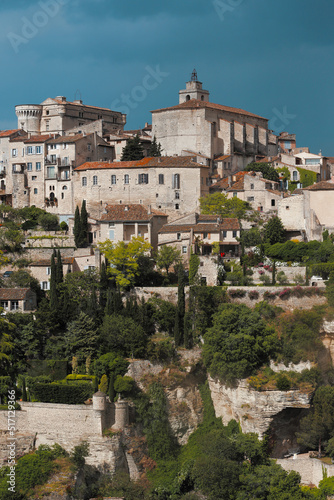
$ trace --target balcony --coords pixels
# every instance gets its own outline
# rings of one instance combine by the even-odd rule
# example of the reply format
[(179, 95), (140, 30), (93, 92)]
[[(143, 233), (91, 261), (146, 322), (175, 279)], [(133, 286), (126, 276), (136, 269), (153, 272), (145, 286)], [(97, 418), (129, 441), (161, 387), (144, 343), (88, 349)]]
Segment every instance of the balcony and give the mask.
[(56, 155), (49, 155), (45, 157), (45, 164), (48, 165), (59, 165), (60, 161), (60, 158), (57, 158)]

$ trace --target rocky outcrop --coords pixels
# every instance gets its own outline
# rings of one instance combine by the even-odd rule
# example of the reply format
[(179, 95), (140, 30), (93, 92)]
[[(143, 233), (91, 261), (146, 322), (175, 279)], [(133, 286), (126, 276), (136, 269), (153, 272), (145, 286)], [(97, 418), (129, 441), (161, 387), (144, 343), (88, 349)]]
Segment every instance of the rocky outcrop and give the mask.
[(236, 388), (231, 388), (222, 384), (219, 380), (209, 377), (208, 380), (215, 412), (217, 417), (221, 417), (224, 424), (227, 424), (232, 418), (240, 423), (243, 432), (256, 432), (261, 438), (268, 429), (276, 414), (287, 408), (309, 408), (311, 394), (302, 392), (298, 390), (282, 391), (257, 391), (249, 387), (246, 380), (241, 380)]
[(326, 321), (326, 320), (323, 322), (321, 334), (323, 344), (328, 350), (331, 357), (332, 362), (334, 365), (334, 321)]

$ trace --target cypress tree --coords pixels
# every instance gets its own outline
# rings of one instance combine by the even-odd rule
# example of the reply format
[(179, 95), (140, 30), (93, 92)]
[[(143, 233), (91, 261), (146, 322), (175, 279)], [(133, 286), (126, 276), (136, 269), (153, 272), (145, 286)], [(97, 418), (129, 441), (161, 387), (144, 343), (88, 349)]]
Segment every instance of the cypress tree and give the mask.
[(129, 139), (125, 147), (123, 148), (122, 153), (121, 161), (130, 161), (139, 160), (143, 158), (144, 156), (142, 145), (141, 145), (139, 136), (138, 134), (134, 137)]
[(57, 284), (62, 283), (63, 281), (63, 267), (61, 255), (60, 251), (58, 248), (57, 256), (56, 275), (56, 280)]
[(108, 393), (110, 402), (113, 402), (115, 397), (114, 380), (114, 373), (112, 372), (110, 373), (109, 388)]
[(77, 248), (80, 248), (81, 240), (82, 229), (81, 226), (81, 220), (79, 208), (77, 205), (75, 210), (74, 225), (74, 234), (75, 244)]
[(177, 311), (175, 321), (174, 336), (176, 345), (178, 346), (182, 343), (184, 335), (184, 327), (185, 307), (185, 303), (184, 280), (184, 270), (182, 265), (179, 265), (178, 276), (178, 296)]
[(105, 308), (106, 304), (106, 299), (109, 283), (106, 266), (105, 262), (103, 261), (101, 265), (100, 277), (99, 286), (100, 290), (99, 297), (99, 301), (100, 307)]
[(55, 254), (53, 253), (51, 257), (51, 268), (50, 289), (50, 306), (51, 310), (55, 311), (56, 310), (58, 306), (57, 285), (57, 270), (55, 260)]
[(178, 311), (177, 312), (175, 318), (174, 333), (174, 337), (175, 345), (177, 348), (180, 344), (180, 317)]
[(114, 313), (117, 314), (121, 313), (123, 309), (123, 303), (121, 293), (119, 290), (115, 290), (113, 296), (113, 303)]
[(27, 401), (27, 397), (26, 386), (25, 378), (23, 378), (22, 383), (22, 401)]
[(160, 157), (162, 154), (162, 150), (160, 142), (159, 145), (156, 140), (156, 137), (154, 136), (149, 150), (148, 155), (150, 157)]
[(84, 199), (82, 202), (80, 217), (81, 223), (81, 246), (83, 247), (87, 246), (88, 225), (88, 214), (86, 208), (86, 202)]
[(107, 292), (106, 304), (104, 312), (105, 315), (107, 315), (111, 316), (114, 312), (114, 293), (112, 289), (109, 289)]

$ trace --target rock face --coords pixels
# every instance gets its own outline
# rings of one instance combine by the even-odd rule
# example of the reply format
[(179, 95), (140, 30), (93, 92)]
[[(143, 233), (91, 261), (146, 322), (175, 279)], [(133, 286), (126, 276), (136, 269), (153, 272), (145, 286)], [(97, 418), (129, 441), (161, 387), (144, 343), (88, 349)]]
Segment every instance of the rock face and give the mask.
[(240, 381), (236, 388), (231, 388), (224, 385), (218, 380), (209, 377), (208, 380), (215, 412), (217, 417), (222, 417), (223, 424), (227, 424), (232, 418), (240, 423), (243, 432), (256, 432), (261, 438), (268, 429), (276, 414), (287, 408), (310, 408), (310, 394), (296, 390), (286, 391), (256, 391), (250, 388), (245, 380)]
[(324, 321), (322, 327), (322, 341), (325, 346), (328, 350), (330, 354), (333, 365), (334, 363), (334, 321)]

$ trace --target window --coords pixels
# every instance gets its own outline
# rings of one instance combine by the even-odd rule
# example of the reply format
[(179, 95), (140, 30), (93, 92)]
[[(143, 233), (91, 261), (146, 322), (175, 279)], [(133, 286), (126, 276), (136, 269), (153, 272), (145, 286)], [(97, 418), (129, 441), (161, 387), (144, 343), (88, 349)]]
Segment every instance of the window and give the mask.
[(172, 178), (172, 188), (175, 189), (180, 189), (180, 174), (174, 174)]
[(49, 110), (46, 110), (46, 115), (49, 115)]
[(38, 189), (36, 188), (34, 188), (34, 194), (38, 194)]
[(48, 166), (47, 169), (47, 178), (52, 179), (54, 179), (56, 177), (56, 173), (55, 168), (54, 166)]
[(271, 201), (271, 206), (275, 206), (275, 201), (273, 198)]
[(42, 153), (41, 148), (41, 146), (36, 146), (36, 154), (41, 154)]
[(93, 185), (97, 185), (98, 183), (98, 177), (99, 176), (95, 175), (93, 177)]
[(297, 181), (298, 179), (298, 172), (297, 171), (293, 171), (293, 181)]
[(1, 307), (4, 309), (8, 309), (8, 301), (1, 301)]
[(175, 209), (179, 210), (177, 209), (179, 209), (179, 204), (175, 204)]
[(181, 240), (181, 233), (177, 233), (177, 240)]
[(254, 197), (252, 196), (248, 197), (247, 196), (247, 201), (250, 202), (254, 202)]
[(51, 275), (51, 267), (47, 267), (46, 269), (46, 273), (47, 275)]
[(115, 227), (115, 223), (113, 222), (109, 222), (109, 228), (114, 228)]
[(114, 229), (110, 229), (112, 230), (109, 230), (109, 240), (113, 241), (114, 239)]
[(32, 163), (28, 162), (30, 163), (27, 163), (27, 169), (28, 171), (32, 171)]
[(233, 192), (233, 197), (237, 197), (237, 192)]
[(250, 190), (251, 188), (253, 191), (254, 187), (254, 184), (251, 184), (250, 186)]
[(233, 238), (236, 238), (237, 236), (237, 231), (234, 230), (233, 233)]
[(32, 181), (33, 181), (37, 180), (37, 176), (32, 176)]
[(226, 238), (227, 236), (227, 231), (223, 231), (223, 238)]
[(182, 253), (185, 254), (187, 253), (187, 246), (182, 246)]
[(129, 184), (129, 176), (130, 175), (126, 174), (124, 176), (124, 184)]
[(19, 308), (19, 302), (17, 301), (11, 301), (11, 310), (18, 310)]
[(289, 210), (290, 207), (288, 206), (286, 206), (286, 210)]
[(148, 174), (139, 174), (138, 177), (138, 183), (141, 184), (148, 184)]
[(50, 162), (52, 163), (56, 163), (56, 158), (57, 158), (55, 154), (52, 154), (50, 157)]
[(208, 237), (208, 233), (206, 232), (204, 232), (203, 235), (203, 239), (206, 239)]
[(41, 162), (36, 162), (36, 171), (41, 171)]
[(44, 281), (40, 283), (41, 289), (44, 290), (48, 290), (49, 288), (49, 282), (45, 281)]
[(91, 151), (91, 143), (88, 143), (87, 146), (87, 150), (90, 151)]
[(12, 149), (12, 157), (16, 157), (17, 155), (17, 149)]
[(175, 199), (180, 199), (180, 194), (177, 190), (175, 193)]
[(159, 184), (164, 184), (164, 174), (159, 174), (158, 179)]
[(46, 131), (49, 131), (50, 121), (48, 121), (50, 120), (46, 121)]
[(87, 177), (82, 177), (82, 186), (87, 186)]
[(27, 154), (29, 155), (33, 154), (34, 151), (32, 150), (35, 149), (31, 146), (28, 146), (27, 150)]
[(212, 135), (214, 138), (217, 134), (217, 126), (216, 122), (212, 122)]
[(62, 191), (61, 195), (61, 199), (64, 199), (64, 193)]
[(62, 187), (62, 190), (67, 190), (67, 186), (66, 185)]
[(82, 118), (83, 118), (83, 112), (79, 112), (79, 117)]
[(113, 174), (111, 177), (111, 184), (114, 185), (116, 184), (116, 175)]

